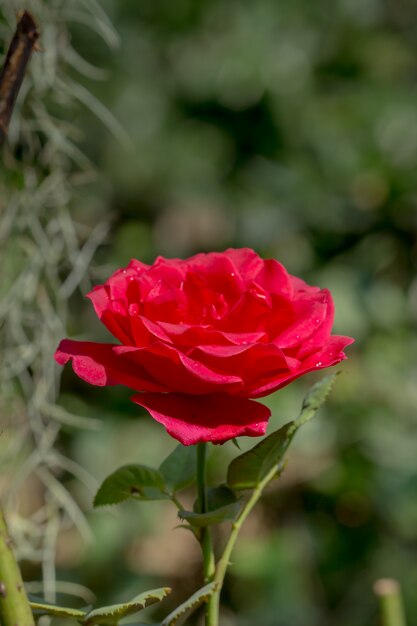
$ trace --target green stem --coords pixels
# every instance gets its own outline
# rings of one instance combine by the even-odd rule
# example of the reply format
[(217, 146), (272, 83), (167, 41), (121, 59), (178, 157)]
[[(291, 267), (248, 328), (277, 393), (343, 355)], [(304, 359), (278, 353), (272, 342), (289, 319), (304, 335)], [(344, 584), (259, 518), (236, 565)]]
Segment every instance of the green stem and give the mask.
[(206, 476), (206, 467), (207, 447), (207, 443), (198, 443), (197, 446), (197, 506), (200, 513), (206, 512), (207, 508)]
[[(205, 513), (207, 509), (206, 470), (207, 443), (199, 443), (197, 446), (197, 508), (200, 513)], [(200, 536), (200, 542), (202, 550), (203, 559), (204, 577), (205, 583), (211, 582), (214, 578), (215, 572), (215, 561), (211, 535), (209, 528), (202, 528)], [(213, 612), (213, 608), (210, 602), (206, 605), (205, 626), (217, 626), (216, 616)]]
[(175, 494), (167, 494), (178, 509), (179, 511), (184, 509), (184, 507), (179, 500)]
[(25, 591), (19, 567), (13, 553), (11, 546), (11, 539), (9, 536), (6, 524), (1, 508), (0, 509), (0, 623), (3, 626), (34, 626), (35, 624), (32, 612)]
[(379, 597), (382, 621), (382, 626), (406, 626), (405, 618), (401, 595), (401, 590), (397, 581), (392, 579), (379, 579), (374, 586), (374, 592)]
[(230, 563), (230, 558), (238, 537), (240, 531), (245, 521), (262, 494), (263, 490), (267, 485), (277, 474), (277, 469), (275, 466), (257, 486), (252, 493), (241, 512), (238, 518), (234, 523), (222, 556), (218, 562), (214, 579), (216, 583), (216, 588), (209, 600), (208, 605), (208, 614), (213, 615), (213, 621), (205, 626), (218, 626), (219, 622), (220, 595), (227, 569)]

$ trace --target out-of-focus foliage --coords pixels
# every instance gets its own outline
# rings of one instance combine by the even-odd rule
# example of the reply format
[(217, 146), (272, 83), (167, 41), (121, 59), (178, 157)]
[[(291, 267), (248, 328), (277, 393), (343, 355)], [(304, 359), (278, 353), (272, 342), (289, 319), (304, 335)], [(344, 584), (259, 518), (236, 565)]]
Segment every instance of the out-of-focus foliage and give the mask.
[[(58, 587), (68, 589), (85, 598), (92, 594), (64, 580), (56, 581), (55, 560), (57, 545), (63, 532), (76, 529), (86, 540), (92, 536), (85, 516), (71, 492), (59, 479), (65, 475), (94, 486), (94, 479), (62, 449), (60, 433), (69, 427), (97, 428), (99, 421), (86, 420), (56, 405), (59, 388), (59, 373), (53, 361), (54, 346), (65, 331), (70, 296), (80, 287), (85, 291), (91, 284), (91, 258), (108, 233), (108, 220), (103, 216), (95, 223), (77, 218), (72, 210), (72, 201), (81, 185), (91, 179), (93, 167), (76, 142), (81, 133), (70, 119), (80, 100), (102, 115), (107, 110), (69, 74), (72, 67), (85, 74), (86, 68), (69, 41), (68, 16), (63, 12), (64, 2), (27, 2), (41, 28), (43, 52), (34, 54), (17, 102), (6, 144), (1, 148), (2, 166), (0, 170), (0, 263), (2, 270), (0, 289), (0, 490), (2, 504), (9, 519), (19, 558), (40, 566), (36, 576), (47, 601), (54, 601)], [(5, 52), (16, 24), (16, 11), (20, 3), (2, 2), (0, 17), (1, 52)], [(100, 32), (110, 45), (112, 30), (93, 2), (78, 3), (78, 19), (90, 20)]]
[[(70, 31), (72, 48), (101, 72), (86, 66), (83, 78), (77, 73), (78, 94), (91, 91), (99, 108), (92, 114), (81, 94), (75, 107), (59, 101), (59, 116), (77, 130), (76, 145), (98, 170), (94, 183), (71, 190), (71, 216), (91, 230), (98, 221), (113, 220), (110, 233), (93, 258), (102, 278), (133, 256), (149, 262), (158, 254), (182, 256), (205, 250), (245, 245), (282, 261), (291, 272), (332, 291), (336, 305), (336, 331), (357, 338), (326, 407), (293, 446), (287, 471), (248, 525), (234, 557), (224, 596), (223, 624), (240, 626), (363, 625), (374, 623), (376, 607), (371, 592), (372, 581), (383, 574), (398, 577), (403, 584), (409, 615), (417, 615), (415, 546), (417, 538), (417, 332), (417, 234), (417, 4), (400, 0), (259, 0), (255, 2), (211, 0), (104, 0), (96, 6), (105, 10), (120, 37), (120, 46), (110, 50), (94, 31), (98, 18), (92, 14), (83, 19), (67, 5), (61, 17)], [(116, 510), (90, 512), (93, 493), (65, 472), (58, 476), (87, 514), (95, 541), (87, 549), (73, 529), (63, 533), (57, 543), (59, 577), (91, 587), (101, 600), (118, 602), (149, 586), (173, 586), (172, 606), (195, 590), (199, 558), (192, 534), (173, 529), (178, 522), (168, 503), (129, 503)], [(93, 432), (68, 428), (59, 441), (63, 451), (100, 481), (123, 462), (157, 466), (174, 444), (160, 427), (130, 402), (127, 390), (90, 388), (65, 371), (59, 403), (68, 411), (102, 419), (102, 429)], [(97, 322), (88, 303), (75, 291), (70, 298), (69, 335), (94, 339), (109, 337)], [(270, 399), (274, 428), (295, 417), (306, 385), (314, 379), (289, 386)], [(213, 450), (211, 471), (217, 478), (224, 460), (238, 454), (232, 443)], [(2, 176), (10, 187), (19, 185), (19, 168), (10, 167)], [(43, 43), (47, 59), (57, 45), (45, 29)], [(12, 262), (3, 279), (13, 281), (17, 261)], [(43, 91), (35, 101), (44, 106)], [(57, 212), (58, 201), (47, 210)]]

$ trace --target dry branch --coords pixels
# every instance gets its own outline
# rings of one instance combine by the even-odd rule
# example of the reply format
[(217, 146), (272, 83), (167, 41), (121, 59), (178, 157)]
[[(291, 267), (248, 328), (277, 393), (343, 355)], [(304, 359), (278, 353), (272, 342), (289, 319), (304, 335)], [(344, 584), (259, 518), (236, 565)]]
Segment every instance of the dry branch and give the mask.
[(19, 18), (14, 36), (9, 47), (3, 67), (0, 74), (0, 146), (3, 141), (7, 133), (9, 123), (20, 87), (22, 83), (29, 59), (39, 37), (39, 32), (36, 26), (34, 19), (28, 11), (24, 11)]

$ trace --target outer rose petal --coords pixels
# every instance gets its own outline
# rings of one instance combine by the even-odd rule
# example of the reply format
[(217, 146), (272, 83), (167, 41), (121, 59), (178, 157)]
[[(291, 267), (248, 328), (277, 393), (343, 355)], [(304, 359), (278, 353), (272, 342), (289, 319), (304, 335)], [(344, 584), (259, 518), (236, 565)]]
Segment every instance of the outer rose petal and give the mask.
[(124, 344), (128, 344), (132, 343), (132, 336), (130, 328), (129, 319), (126, 314), (116, 310), (118, 307), (121, 308), (120, 303), (111, 301), (108, 292), (108, 288), (102, 285), (100, 285), (93, 288), (86, 296), (92, 303), (96, 313), (100, 320), (115, 337)]
[(301, 363), (300, 368), (288, 375), (280, 377), (273, 378), (268, 382), (249, 391), (248, 390), (248, 397), (255, 398), (263, 397), (270, 394), (309, 372), (333, 366), (347, 358), (343, 350), (347, 346), (353, 343), (354, 339), (344, 336), (332, 336), (326, 346), (313, 354), (307, 359)]
[(132, 401), (146, 408), (155, 420), (164, 425), (168, 433), (184, 445), (192, 445), (197, 443), (210, 441), (218, 443), (240, 436), (260, 436), (265, 434), (267, 423), (271, 413), (269, 409), (262, 404), (244, 398), (222, 394), (212, 394), (204, 396), (194, 396), (176, 393), (162, 394), (144, 393), (132, 396)]
[(243, 386), (242, 380), (237, 376), (226, 374), (219, 374), (162, 342), (155, 342), (151, 346), (143, 348), (128, 346), (68, 340), (62, 340), (55, 354), (55, 359), (61, 366), (72, 360), (73, 371), (81, 378), (91, 384), (100, 386), (120, 384), (137, 391), (177, 392), (204, 395), (208, 393), (216, 393), (230, 391), (239, 392)]
[[(322, 290), (322, 292), (293, 302), (294, 316), (295, 319), (273, 338), (274, 343), (283, 349), (290, 348), (301, 345), (304, 354), (304, 348), (307, 343), (311, 347), (319, 348), (323, 346), (330, 335), (332, 325), (334, 316), (334, 308), (331, 296), (329, 290)], [(317, 333), (320, 328), (321, 332)]]
[(300, 360), (304, 360), (311, 354), (318, 350), (322, 346), (328, 345), (328, 342), (332, 340), (331, 334), (334, 318), (334, 304), (330, 292), (327, 290), (323, 290), (323, 292), (327, 301), (327, 305), (326, 316), (323, 322), (318, 324), (315, 333), (300, 344), (297, 350), (296, 355)]
[(115, 385), (120, 384), (139, 391), (167, 391), (166, 387), (152, 378), (146, 370), (138, 364), (133, 365), (124, 355), (117, 352), (120, 346), (111, 344), (77, 341), (65, 339), (61, 341), (54, 355), (55, 359), (61, 366), (71, 361), (74, 372), (82, 379), (91, 384), (98, 386)]

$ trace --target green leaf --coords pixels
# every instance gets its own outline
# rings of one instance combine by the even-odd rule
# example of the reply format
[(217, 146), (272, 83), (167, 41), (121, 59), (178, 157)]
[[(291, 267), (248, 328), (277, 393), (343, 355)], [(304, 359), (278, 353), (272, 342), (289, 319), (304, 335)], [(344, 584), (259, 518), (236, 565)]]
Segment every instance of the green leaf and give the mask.
[(165, 487), (163, 477), (159, 471), (149, 467), (137, 464), (123, 466), (117, 470), (106, 478), (99, 489), (94, 500), (94, 506), (100, 506), (116, 504), (129, 498), (144, 499), (163, 499), (167, 497), (164, 491)]
[(179, 619), (199, 607), (200, 605), (208, 600), (216, 589), (216, 583), (212, 582), (197, 591), (171, 613), (162, 621), (161, 626), (175, 626)]
[(282, 459), (287, 449), (294, 431), (294, 422), (290, 422), (264, 439), (252, 449), (234, 459), (229, 466), (227, 480), (228, 484), (231, 488), (239, 490), (246, 489), (255, 488), (274, 466), (277, 466)]
[(299, 417), (295, 421), (296, 429), (297, 429), (310, 420), (325, 401), (331, 390), (335, 380), (339, 373), (339, 372), (325, 377), (314, 385), (313, 385), (307, 394), (303, 402), (302, 409)]
[(220, 486), (207, 489), (207, 511), (215, 511), (215, 510), (235, 502), (237, 501), (236, 495), (230, 488), (225, 485), (220, 485)]
[(194, 482), (196, 474), (196, 454), (194, 446), (184, 446), (180, 443), (167, 458), (161, 463), (159, 470), (163, 477), (168, 491), (174, 493), (190, 485)]
[(29, 602), (31, 607), (34, 612), (41, 615), (46, 614), (59, 617), (63, 617), (74, 618), (78, 620), (83, 620), (86, 614), (86, 611), (70, 608), (57, 606), (50, 604), (41, 603), (35, 602)]
[(191, 526), (200, 528), (228, 521), (234, 521), (239, 513), (241, 506), (241, 501), (236, 501), (219, 508), (215, 510), (204, 513), (198, 513), (191, 511), (180, 510), (178, 516), (182, 519), (187, 521)]
[(165, 587), (145, 592), (137, 596), (127, 603), (119, 604), (99, 608), (93, 610), (86, 615), (83, 621), (85, 626), (92, 626), (96, 624), (105, 625), (113, 625), (118, 623), (122, 618), (135, 613), (149, 606), (162, 600), (171, 592), (170, 588)]
[(228, 486), (238, 490), (255, 488), (276, 465), (278, 470), (285, 454), (297, 430), (312, 417), (325, 400), (330, 390), (336, 375), (332, 375), (325, 378), (311, 388), (303, 402), (301, 413), (297, 420), (288, 423), (261, 441), (252, 449), (234, 459), (229, 466), (227, 481)]

